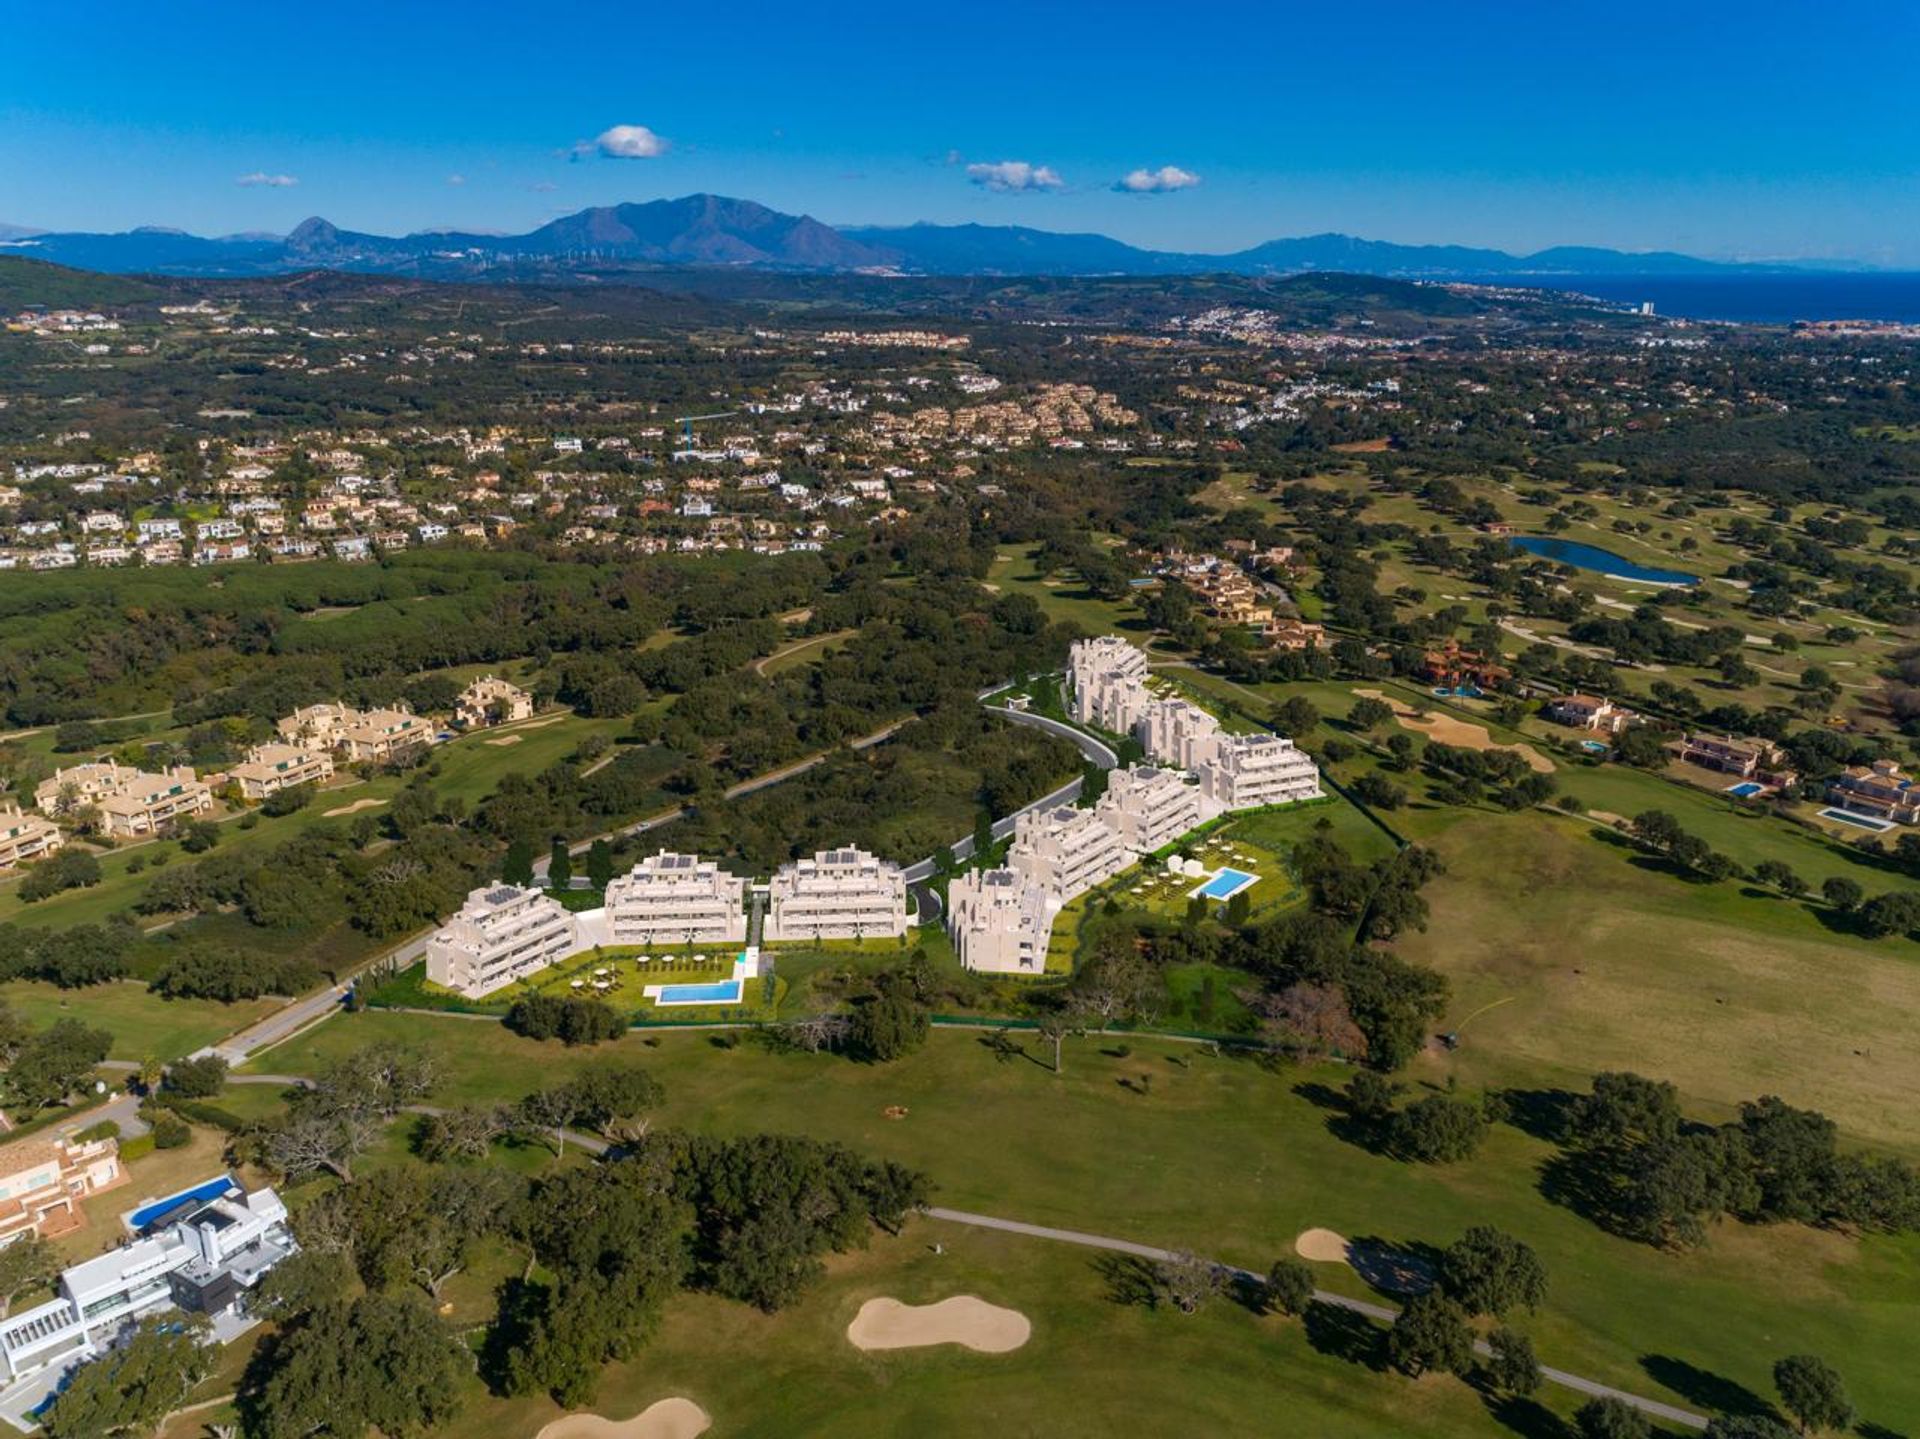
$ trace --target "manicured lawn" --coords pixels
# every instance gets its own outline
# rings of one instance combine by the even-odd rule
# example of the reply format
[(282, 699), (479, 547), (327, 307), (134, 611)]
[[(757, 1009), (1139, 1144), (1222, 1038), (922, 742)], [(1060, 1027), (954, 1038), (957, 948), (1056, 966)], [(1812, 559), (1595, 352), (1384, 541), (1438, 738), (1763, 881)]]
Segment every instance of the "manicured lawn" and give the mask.
[(1026, 594), (1035, 600), (1051, 621), (1075, 623), (1089, 634), (1120, 633), (1133, 635), (1138, 643), (1152, 633), (1130, 599), (1116, 602), (1099, 599), (1087, 592), (1076, 574), (1064, 571), (1045, 578), (1035, 571), (1032, 559), (1039, 546), (1003, 546), (989, 570), (986, 584), (1000, 594)]
[[(612, 1058), (643, 1061), (667, 1086), (665, 1121), (719, 1134), (771, 1129), (830, 1138), (927, 1169), (944, 1204), (1167, 1245), (1186, 1244), (1231, 1261), (1264, 1267), (1306, 1226), (1327, 1225), (1349, 1236), (1445, 1244), (1471, 1223), (1496, 1223), (1538, 1248), (1554, 1280), (1547, 1309), (1528, 1324), (1545, 1360), (1649, 1393), (1664, 1392), (1647, 1365), (1667, 1355), (1765, 1393), (1773, 1357), (1798, 1350), (1825, 1353), (1842, 1365), (1866, 1418), (1897, 1427), (1920, 1417), (1910, 1377), (1911, 1296), (1920, 1277), (1920, 1238), (1857, 1240), (1791, 1227), (1757, 1231), (1723, 1226), (1703, 1252), (1673, 1256), (1613, 1238), (1537, 1193), (1534, 1175), (1550, 1148), (1512, 1129), (1498, 1129), (1474, 1162), (1437, 1169), (1402, 1166), (1333, 1137), (1307, 1083), (1340, 1084), (1343, 1071), (1272, 1071), (1247, 1058), (1213, 1057), (1161, 1041), (1070, 1041), (1062, 1076), (1030, 1057), (997, 1060), (977, 1034), (937, 1030), (923, 1051), (889, 1067), (772, 1052), (749, 1040), (727, 1049), (706, 1034), (661, 1034), (588, 1053), (529, 1043), (474, 1021), (371, 1014), (337, 1019), (271, 1055), (275, 1071), (303, 1072), (376, 1037), (399, 1037), (428, 1045), (443, 1057), (449, 1077), (442, 1100), (508, 1098)], [(1324, 1284), (1363, 1293), (1354, 1275), (1328, 1272)]]
[(43, 981), (15, 980), (0, 984), (0, 999), (35, 1026), (42, 1027), (60, 1019), (73, 1019), (108, 1030), (114, 1038), (109, 1058), (137, 1062), (152, 1055), (165, 1059), (179, 1058), (248, 1025), (285, 1003), (282, 999), (266, 998), (227, 1005), (207, 1000), (168, 1000), (151, 993), (143, 983), (130, 979), (65, 991)]

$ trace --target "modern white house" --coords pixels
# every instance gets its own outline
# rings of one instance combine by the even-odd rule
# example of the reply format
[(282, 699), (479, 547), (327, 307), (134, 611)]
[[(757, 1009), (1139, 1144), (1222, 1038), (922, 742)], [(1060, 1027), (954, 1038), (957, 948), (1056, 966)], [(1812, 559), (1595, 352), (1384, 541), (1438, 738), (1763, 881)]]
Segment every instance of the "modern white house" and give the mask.
[(1135, 862), (1121, 835), (1098, 810), (1064, 805), (1019, 815), (1006, 866), (1022, 878), (1042, 889), (1051, 905), (1056, 908)]
[(907, 927), (906, 884), (901, 867), (851, 846), (796, 860), (776, 871), (769, 886), (769, 910), (763, 937), (774, 942), (904, 935)]
[(1094, 809), (1117, 833), (1123, 846), (1134, 855), (1149, 854), (1179, 839), (1202, 822), (1202, 790), (1182, 770), (1142, 765), (1110, 771), (1106, 788)]
[(1117, 733), (1127, 733), (1150, 700), (1144, 684), (1149, 668), (1146, 654), (1116, 635), (1076, 641), (1070, 646), (1067, 673), (1069, 692), (1069, 712), (1076, 721)]
[(245, 1324), (247, 1300), (265, 1273), (299, 1249), (287, 1225), (287, 1208), (272, 1189), (245, 1192), (224, 1176), (187, 1191), (155, 1215), (141, 1209), (128, 1219), (137, 1236), (124, 1246), (65, 1270), (57, 1281), (57, 1298), (0, 1321), (0, 1377), (10, 1382), (56, 1364), (67, 1365), (93, 1357), (113, 1342), (124, 1326), (148, 1314), (177, 1309), (214, 1318), (216, 1335), (231, 1337)]
[(606, 888), (604, 926), (609, 944), (644, 946), (701, 942), (744, 943), (747, 924), (743, 907), (743, 880), (720, 868), (716, 862), (663, 850), (637, 864), (628, 874), (614, 878)]
[(286, 743), (269, 743), (253, 747), (243, 762), (234, 766), (230, 772), (245, 799), (259, 801), (277, 792), (304, 784), (322, 784), (334, 775), (334, 765), (328, 753)]
[(1010, 869), (973, 870), (953, 878), (948, 889), (948, 930), (956, 955), (964, 967), (979, 972), (1036, 975), (1044, 972), (1052, 921), (1044, 891)]
[(483, 996), (538, 971), (583, 948), (575, 915), (537, 889), (501, 884), (472, 890), (462, 908), (429, 939), (426, 960), (426, 979), (472, 998)]
[(1322, 794), (1318, 771), (1313, 759), (1281, 735), (1259, 734), (1220, 736), (1213, 757), (1198, 767), (1201, 789), (1205, 799), (1222, 810), (1237, 810), (1320, 798)]

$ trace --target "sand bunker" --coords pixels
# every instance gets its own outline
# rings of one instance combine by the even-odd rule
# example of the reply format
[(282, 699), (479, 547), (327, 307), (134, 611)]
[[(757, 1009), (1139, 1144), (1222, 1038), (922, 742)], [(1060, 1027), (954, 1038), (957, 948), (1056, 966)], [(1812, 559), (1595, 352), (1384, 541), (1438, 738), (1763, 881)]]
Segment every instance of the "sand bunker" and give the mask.
[(926, 1306), (909, 1306), (887, 1296), (866, 1301), (846, 1331), (849, 1341), (862, 1350), (885, 1350), (955, 1343), (981, 1353), (1005, 1353), (1023, 1346), (1030, 1336), (1031, 1324), (1021, 1312), (990, 1304), (974, 1296), (963, 1294)]
[(512, 734), (488, 739), (484, 742), (490, 746), (501, 747), (516, 745), (522, 742), (522, 736), (518, 734)]
[(1495, 741), (1483, 726), (1438, 713), (1419, 714), (1411, 706), (1378, 690), (1356, 689), (1355, 695), (1385, 701), (1392, 709), (1397, 722), (1404, 728), (1416, 731), (1443, 744), (1480, 751), (1503, 749), (1519, 753), (1532, 769), (1541, 773), (1553, 773), (1556, 766), (1527, 743), (1503, 744)]
[(378, 798), (362, 798), (349, 804), (324, 811), (322, 817), (337, 817), (350, 815), (363, 810), (384, 805), (388, 801)]
[(639, 1414), (624, 1421), (617, 1421), (591, 1414), (570, 1414), (549, 1423), (538, 1432), (536, 1439), (693, 1439), (711, 1427), (711, 1418), (702, 1408), (688, 1399), (675, 1397), (658, 1401)]
[(1336, 1232), (1322, 1228), (1313, 1228), (1302, 1232), (1295, 1241), (1296, 1252), (1301, 1258), (1316, 1262), (1346, 1262), (1348, 1255), (1348, 1241)]

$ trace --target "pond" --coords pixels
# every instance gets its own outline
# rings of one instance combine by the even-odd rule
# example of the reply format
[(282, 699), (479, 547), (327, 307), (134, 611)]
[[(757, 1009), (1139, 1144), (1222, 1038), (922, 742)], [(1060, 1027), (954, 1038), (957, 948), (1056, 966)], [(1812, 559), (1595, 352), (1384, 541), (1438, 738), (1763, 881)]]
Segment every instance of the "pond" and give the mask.
[(1641, 566), (1607, 550), (1579, 542), (1543, 537), (1517, 536), (1510, 539), (1511, 545), (1554, 562), (1601, 573), (1616, 578), (1663, 585), (1692, 585), (1700, 582), (1700, 577), (1686, 572)]

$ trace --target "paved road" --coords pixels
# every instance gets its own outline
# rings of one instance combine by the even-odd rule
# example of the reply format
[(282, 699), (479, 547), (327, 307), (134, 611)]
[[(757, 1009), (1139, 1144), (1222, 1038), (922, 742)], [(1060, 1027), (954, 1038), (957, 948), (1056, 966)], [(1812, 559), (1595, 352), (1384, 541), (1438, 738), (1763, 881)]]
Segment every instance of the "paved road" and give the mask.
[[(740, 782), (723, 791), (727, 799), (735, 799), (783, 782), (822, 764), (835, 751), (824, 750), (767, 773)], [(690, 812), (691, 806), (676, 806), (622, 827), (576, 841), (569, 844), (569, 854), (584, 855), (596, 840), (615, 840), (640, 834), (683, 818)], [(882, 743), (918, 717), (909, 715), (847, 743), (846, 748), (861, 751)], [(551, 855), (539, 857), (533, 865), (536, 884), (545, 886)]]
[[(939, 1207), (930, 1207), (924, 1212), (933, 1219), (1126, 1254), (1156, 1261), (1174, 1258), (1174, 1252), (1125, 1240)], [(1542, 1366), (1541, 1375), (1546, 1381), (1592, 1397), (1615, 1398), (1655, 1418), (1692, 1429), (1704, 1430), (1708, 1419), (1689, 1410), (1609, 1386), (1562, 1370)], [(1398, 1313), (1388, 1306), (1316, 1289), (1314, 1296), (1318, 1301), (1390, 1323)], [(1264, 1277), (1234, 1266), (1221, 1265), (1222, 1270), (1250, 1281)], [(1492, 1352), (1485, 1343), (1478, 1343), (1475, 1351), (1484, 1354)]]

